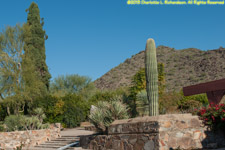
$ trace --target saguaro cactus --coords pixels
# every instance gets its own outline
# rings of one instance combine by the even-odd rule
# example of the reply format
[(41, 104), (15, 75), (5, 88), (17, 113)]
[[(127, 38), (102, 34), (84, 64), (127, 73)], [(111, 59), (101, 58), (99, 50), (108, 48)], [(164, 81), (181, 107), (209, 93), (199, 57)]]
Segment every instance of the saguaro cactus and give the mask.
[(146, 83), (146, 87), (147, 95), (149, 103), (149, 115), (151, 116), (155, 116), (159, 114), (158, 97), (158, 74), (157, 65), (156, 50), (155, 43), (153, 39), (148, 39), (147, 41), (145, 53), (145, 59)]

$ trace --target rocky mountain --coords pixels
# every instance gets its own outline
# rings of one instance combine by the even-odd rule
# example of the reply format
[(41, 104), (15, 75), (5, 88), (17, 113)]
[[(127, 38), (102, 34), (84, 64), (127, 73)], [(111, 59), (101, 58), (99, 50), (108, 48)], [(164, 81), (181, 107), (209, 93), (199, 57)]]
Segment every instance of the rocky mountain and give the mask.
[[(157, 49), (157, 56), (158, 62), (163, 63), (165, 67), (166, 79), (166, 89), (170, 91), (173, 90), (180, 90), (182, 87), (199, 83), (225, 78), (225, 48), (221, 48), (213, 50), (203, 51), (198, 49), (192, 48), (185, 49), (181, 50), (176, 50), (172, 48), (164, 46), (158, 46)], [(120, 87), (131, 86), (131, 78), (135, 75), (137, 71), (144, 67), (144, 51), (142, 51), (137, 54), (127, 59), (122, 63), (105, 74), (94, 82), (98, 89), (115, 89)]]

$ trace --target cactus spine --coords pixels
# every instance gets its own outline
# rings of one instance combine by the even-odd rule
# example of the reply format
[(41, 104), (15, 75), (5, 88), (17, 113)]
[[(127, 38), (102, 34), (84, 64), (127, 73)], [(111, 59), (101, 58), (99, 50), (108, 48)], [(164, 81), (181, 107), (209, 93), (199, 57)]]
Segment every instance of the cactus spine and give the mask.
[(155, 116), (159, 114), (158, 97), (158, 74), (157, 65), (156, 50), (155, 43), (153, 39), (148, 39), (147, 41), (145, 53), (145, 60), (146, 78), (146, 87), (147, 95), (149, 103), (149, 115), (151, 116)]

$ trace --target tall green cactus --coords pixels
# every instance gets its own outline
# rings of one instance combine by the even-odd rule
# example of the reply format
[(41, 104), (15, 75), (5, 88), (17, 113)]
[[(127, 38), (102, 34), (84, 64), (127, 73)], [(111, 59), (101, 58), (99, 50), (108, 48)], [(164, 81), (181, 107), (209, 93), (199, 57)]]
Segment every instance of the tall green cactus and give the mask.
[(158, 74), (157, 65), (156, 50), (155, 43), (153, 39), (148, 39), (147, 41), (145, 53), (145, 60), (146, 78), (146, 87), (147, 95), (149, 103), (149, 115), (151, 116), (155, 116), (159, 114), (158, 96)]

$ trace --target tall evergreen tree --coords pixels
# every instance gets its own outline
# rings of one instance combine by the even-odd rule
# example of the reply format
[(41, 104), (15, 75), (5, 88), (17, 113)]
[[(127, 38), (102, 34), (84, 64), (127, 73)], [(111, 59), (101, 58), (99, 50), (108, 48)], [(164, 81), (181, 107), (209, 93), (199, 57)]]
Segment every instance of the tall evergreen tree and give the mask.
[(49, 84), (51, 76), (48, 70), (48, 68), (46, 64), (45, 45), (45, 40), (47, 39), (47, 35), (45, 34), (45, 30), (43, 30), (44, 21), (40, 17), (40, 12), (37, 4), (33, 2), (32, 2), (30, 6), (26, 11), (27, 13), (28, 11), (27, 21), (25, 29), (25, 40), (24, 38), (25, 43), (24, 46), (25, 56), (28, 60), (28, 56), (29, 58), (30, 63), (33, 63), (38, 74), (38, 76), (45, 85), (47, 89), (49, 88)]

